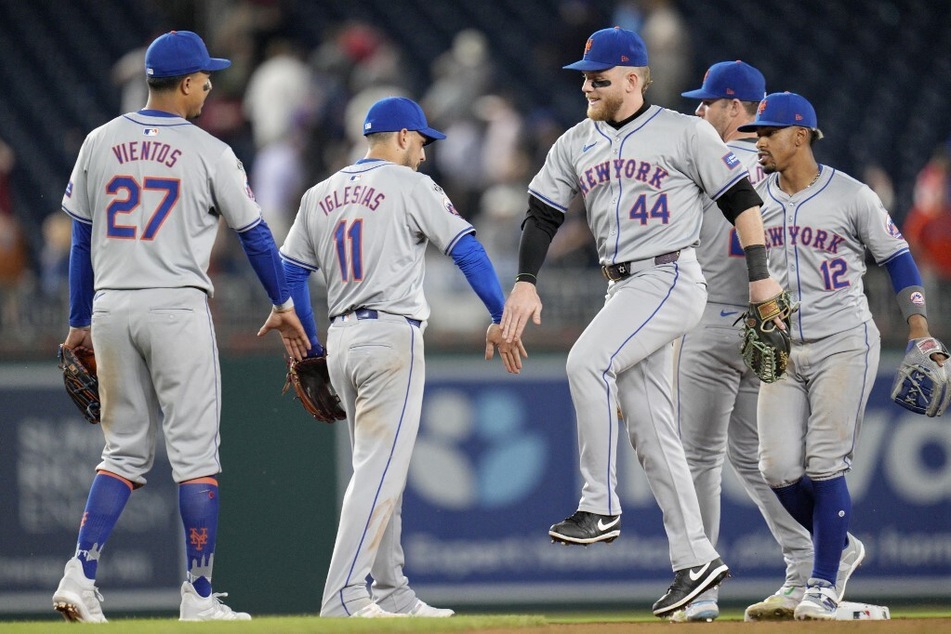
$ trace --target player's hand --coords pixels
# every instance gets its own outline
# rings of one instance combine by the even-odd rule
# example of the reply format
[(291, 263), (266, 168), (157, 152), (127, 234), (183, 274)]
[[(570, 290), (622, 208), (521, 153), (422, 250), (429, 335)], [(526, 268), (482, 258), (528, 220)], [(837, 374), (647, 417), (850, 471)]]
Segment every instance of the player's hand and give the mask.
[[(750, 303), (758, 303), (770, 299), (780, 294), (784, 290), (777, 281), (771, 277), (764, 279), (749, 283)], [(773, 321), (776, 327), (784, 331), (787, 330), (786, 325), (780, 317), (776, 317)]]
[(273, 308), (266, 321), (256, 335), (260, 337), (272, 330), (279, 330), (287, 354), (294, 359), (300, 360), (304, 358), (311, 346), (309, 339), (294, 309), (278, 312)]
[(83, 347), (93, 351), (93, 345), (90, 327), (80, 328), (70, 327), (66, 338), (63, 345), (71, 349)]
[(530, 317), (535, 325), (541, 325), (542, 304), (535, 285), (528, 282), (516, 282), (512, 291), (506, 301), (501, 322), (502, 336), (505, 341), (510, 344), (521, 339), (525, 327)]
[[(907, 321), (909, 328), (909, 333), (908, 340), (910, 346), (912, 341), (919, 339), (927, 338), (931, 337), (927, 319), (922, 315), (917, 314), (909, 317)], [(929, 356), (939, 367), (943, 367), (948, 357), (940, 352), (935, 352)]]
[(508, 372), (514, 374), (519, 374), (522, 367), (522, 358), (527, 358), (527, 352), (520, 339), (511, 343), (507, 342), (503, 339), (500, 325), (492, 323), (489, 327), (486, 333), (485, 360), (491, 360), (494, 356), (495, 348), (498, 348), (503, 365)]

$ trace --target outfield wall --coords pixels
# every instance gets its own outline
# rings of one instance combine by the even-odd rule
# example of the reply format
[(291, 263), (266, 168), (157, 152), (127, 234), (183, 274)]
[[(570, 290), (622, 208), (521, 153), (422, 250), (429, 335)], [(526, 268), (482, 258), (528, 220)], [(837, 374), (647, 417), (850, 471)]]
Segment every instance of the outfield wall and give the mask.
[[(619, 450), (620, 490), (624, 512), (622, 537), (612, 544), (573, 549), (550, 544), (546, 527), (575, 511), (579, 491), (574, 419), (561, 357), (532, 357), (521, 377), (506, 376), (499, 364), (468, 357), (431, 358), (427, 367), (428, 385), (420, 433), (404, 501), (403, 525), (408, 577), (426, 601), (449, 606), (628, 602), (645, 607), (663, 593), (671, 578), (660, 514), (629, 446)], [(338, 501), (346, 482), (349, 455), (345, 425), (332, 427), (312, 421), (288, 395), (280, 397), (284, 371), (279, 358), (247, 357), (223, 360), (221, 516), (214, 582), (235, 608), (261, 614), (317, 613), (336, 526)], [(72, 554), (78, 522), (101, 447), (101, 432), (85, 422), (65, 395), (54, 360), (48, 363), (0, 364), (0, 606), (0, 616), (46, 612), (66, 559)], [(849, 482), (854, 500), (853, 530), (865, 541), (870, 556), (848, 587), (853, 600), (947, 599), (951, 578), (951, 428), (946, 420), (913, 416), (887, 401), (895, 355), (884, 355)], [(177, 610), (183, 566), (176, 491), (164, 453), (160, 453), (147, 486), (134, 494), (103, 555), (99, 580), (108, 613)], [(783, 579), (779, 551), (730, 469), (726, 469), (720, 549), (735, 574), (722, 588), (722, 599), (743, 601), (771, 593)]]

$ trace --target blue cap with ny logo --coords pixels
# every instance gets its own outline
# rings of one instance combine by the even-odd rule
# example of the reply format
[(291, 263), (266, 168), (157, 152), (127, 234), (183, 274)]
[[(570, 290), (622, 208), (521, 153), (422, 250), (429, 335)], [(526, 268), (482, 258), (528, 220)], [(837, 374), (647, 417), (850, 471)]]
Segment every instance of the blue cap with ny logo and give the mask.
[(597, 31), (589, 37), (586, 43), (582, 60), (563, 67), (564, 69), (577, 70), (584, 72), (595, 72), (609, 69), (618, 66), (642, 67), (648, 65), (648, 57), (645, 43), (638, 34), (632, 31), (616, 26)]
[(768, 94), (759, 104), (756, 117), (753, 122), (738, 127), (737, 130), (744, 132), (756, 132), (758, 128), (769, 127), (775, 127), (782, 128), (794, 126), (804, 127), (817, 133), (819, 139), (823, 138), (823, 133), (818, 129), (816, 112), (810, 102), (799, 94), (788, 92)]
[(764, 98), (766, 94), (765, 79), (762, 73), (754, 67), (740, 60), (719, 62), (710, 66), (704, 77), (701, 88), (681, 93), (683, 97), (704, 100), (731, 99), (737, 99), (741, 101), (758, 102)]

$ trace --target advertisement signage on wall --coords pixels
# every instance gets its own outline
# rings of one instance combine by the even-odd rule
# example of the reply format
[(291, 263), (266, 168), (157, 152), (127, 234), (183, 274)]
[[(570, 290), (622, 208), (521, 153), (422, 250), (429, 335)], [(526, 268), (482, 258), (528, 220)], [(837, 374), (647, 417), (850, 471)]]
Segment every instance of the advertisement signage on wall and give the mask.
[[(421, 595), (440, 604), (639, 600), (653, 601), (664, 593), (672, 575), (661, 515), (630, 445), (619, 443), (618, 473), (624, 525), (618, 541), (579, 548), (550, 543), (548, 526), (574, 513), (581, 493), (574, 414), (561, 363), (529, 365), (519, 378), (485, 371), (485, 367), (429, 363), (423, 418), (405, 493), (402, 520), (407, 575)], [(857, 600), (903, 596), (919, 598), (945, 595), (951, 579), (951, 429), (944, 420), (913, 415), (893, 404), (888, 397), (892, 376), (880, 374), (872, 394), (849, 482), (854, 502), (852, 528), (867, 546), (868, 558), (849, 586), (850, 599)], [(718, 549), (734, 574), (721, 590), (722, 598), (753, 599), (772, 593), (782, 584), (785, 569), (779, 549), (730, 467), (723, 469), (722, 526)]]
[[(2, 485), (0, 521), (0, 613), (39, 613), (52, 611), (51, 596), (63, 574), (65, 563), (75, 552), (77, 534), (88, 491), (104, 444), (101, 429), (87, 423), (64, 391), (62, 376), (53, 363), (19, 369), (0, 368), (0, 401), (3, 405), (0, 433), (0, 481)], [(177, 504), (177, 488), (170, 478), (170, 467), (159, 437), (159, 450), (147, 485), (133, 494), (103, 553), (97, 584), (107, 589), (109, 609), (178, 609), (183, 563), (172, 553), (181, 553), (182, 533)]]

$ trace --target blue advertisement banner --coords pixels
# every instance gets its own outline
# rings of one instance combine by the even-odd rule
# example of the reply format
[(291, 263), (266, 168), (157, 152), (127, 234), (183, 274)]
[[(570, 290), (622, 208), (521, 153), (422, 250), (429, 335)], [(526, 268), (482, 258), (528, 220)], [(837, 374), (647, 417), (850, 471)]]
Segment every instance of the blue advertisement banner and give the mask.
[[(441, 604), (640, 600), (653, 601), (664, 593), (672, 578), (667, 543), (659, 510), (629, 444), (618, 445), (619, 493), (624, 511), (622, 535), (615, 543), (578, 547), (550, 543), (547, 527), (576, 511), (581, 489), (574, 415), (562, 362), (531, 360), (519, 378), (475, 364), (428, 362), (423, 418), (405, 493), (402, 520), (407, 575), (422, 597)], [(849, 585), (850, 600), (867, 601), (884, 597), (947, 597), (951, 581), (951, 429), (946, 420), (915, 416), (890, 401), (891, 376), (882, 371), (874, 387), (849, 481), (854, 503), (852, 530), (866, 543), (868, 557)], [(734, 575), (721, 589), (722, 599), (760, 599), (782, 586), (784, 566), (779, 549), (730, 467), (723, 469), (722, 526), (718, 549)]]
[[(65, 563), (73, 554), (87, 494), (104, 444), (101, 429), (86, 422), (65, 393), (60, 372), (51, 364), (0, 367), (0, 401), (3, 405), (0, 429), (0, 566), (0, 614), (52, 612), (51, 597), (63, 573)], [(133, 494), (102, 555), (98, 584), (107, 589), (109, 610), (132, 609), (177, 610), (180, 601), (182, 533), (177, 504), (177, 489), (172, 480), (162, 440), (147, 486)]]

